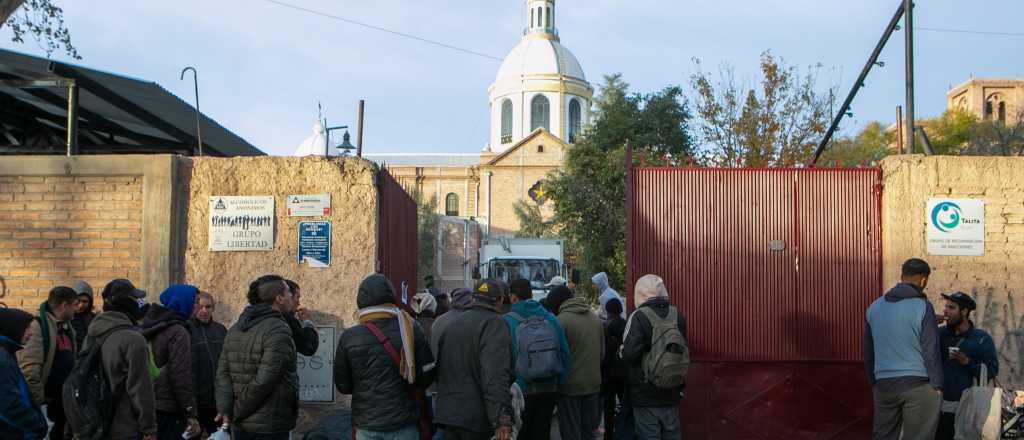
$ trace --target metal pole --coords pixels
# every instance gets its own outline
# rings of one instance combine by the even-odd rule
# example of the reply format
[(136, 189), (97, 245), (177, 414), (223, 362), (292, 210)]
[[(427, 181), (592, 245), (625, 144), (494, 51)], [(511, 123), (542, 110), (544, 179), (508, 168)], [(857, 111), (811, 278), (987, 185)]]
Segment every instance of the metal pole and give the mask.
[(634, 203), (634, 179), (633, 150), (630, 142), (627, 138), (625, 148), (625, 170), (626, 174), (625, 183), (625, 205), (627, 217), (626, 234), (626, 279), (625, 281), (627, 293), (626, 297), (627, 301), (627, 310), (634, 310), (637, 306), (633, 300), (633, 287), (635, 272), (632, 259), (636, 257), (634, 222), (635, 224)]
[(357, 115), (357, 137), (356, 141), (357, 153), (357, 157), (361, 157), (362, 153), (363, 145), (364, 112), (365, 102), (364, 100), (359, 100)]
[(897, 106), (897, 115), (896, 119), (897, 123), (896, 129), (897, 139), (897, 148), (898, 154), (904, 154), (904, 150), (903, 123), (903, 113), (902, 106)]
[(905, 45), (906, 57), (905, 61), (906, 75), (906, 116), (904, 134), (906, 140), (905, 145), (909, 154), (914, 152), (915, 131), (914, 128), (915, 121), (914, 96), (914, 71), (913, 48), (913, 0), (904, 0), (904, 5), (905, 19), (904, 23), (905, 31)]
[(67, 156), (78, 155), (78, 125), (77, 120), (79, 93), (77, 83), (71, 82), (68, 86), (67, 128)]
[(196, 129), (199, 156), (203, 156), (203, 145), (201, 136), (200, 117), (200, 108), (198, 88), (197, 70), (193, 67), (190, 66), (183, 69), (180, 76), (180, 80), (183, 80), (186, 71), (190, 71), (193, 73), (194, 85), (195, 107)]
[(872, 53), (839, 110), (835, 115), (831, 124), (825, 135), (815, 151), (811, 163), (812, 167), (818, 160), (828, 145), (842, 118), (846, 115), (853, 100), (860, 88), (864, 86), (864, 80), (874, 65), (885, 65), (877, 60), (882, 50), (885, 46), (893, 31), (898, 27), (898, 23), (903, 14), (904, 4), (901, 3), (894, 14), (881, 38), (876, 45)]

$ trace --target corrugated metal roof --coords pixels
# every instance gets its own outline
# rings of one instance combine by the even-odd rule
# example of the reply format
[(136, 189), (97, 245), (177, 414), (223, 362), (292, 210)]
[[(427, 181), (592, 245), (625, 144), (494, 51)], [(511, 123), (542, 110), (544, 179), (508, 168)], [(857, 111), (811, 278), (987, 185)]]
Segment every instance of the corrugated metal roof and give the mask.
[(363, 158), (377, 163), (382, 165), (393, 166), (447, 167), (467, 167), (480, 165), (480, 154), (405, 154), (397, 153), (395, 154), (385, 154), (363, 155)]
[[(195, 111), (193, 107), (156, 83), (11, 51), (0, 49), (0, 80), (10, 79), (37, 80), (67, 78), (74, 79), (79, 85), (80, 130), (94, 129), (106, 133), (112, 126), (115, 131), (123, 129), (124, 138), (139, 135), (152, 139), (152, 145), (141, 142), (140, 147), (158, 148), (167, 145), (154, 145), (165, 139), (170, 144), (195, 145)], [(207, 116), (202, 114), (201, 123), (204, 153), (227, 156), (263, 155), (263, 152)], [(52, 117), (66, 117), (66, 106), (41, 97), (39, 89), (24, 89), (0, 86), (0, 98), (9, 105), (22, 105)], [(53, 96), (62, 98), (66, 96), (64, 90), (52, 89)], [(131, 148), (124, 148), (123, 152), (131, 152)]]

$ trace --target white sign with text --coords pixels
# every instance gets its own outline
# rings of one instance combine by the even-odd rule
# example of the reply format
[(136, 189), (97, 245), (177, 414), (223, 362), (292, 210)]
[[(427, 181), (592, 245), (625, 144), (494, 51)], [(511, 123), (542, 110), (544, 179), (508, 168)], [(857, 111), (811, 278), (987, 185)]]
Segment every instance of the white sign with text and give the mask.
[(208, 239), (210, 251), (272, 251), (274, 246), (274, 221), (275, 217), (273, 196), (211, 196), (209, 202), (209, 222)]
[(949, 199), (933, 198), (928, 201), (926, 209), (927, 234), (926, 232), (927, 250), (930, 255), (977, 256), (984, 255), (984, 201), (976, 199)]

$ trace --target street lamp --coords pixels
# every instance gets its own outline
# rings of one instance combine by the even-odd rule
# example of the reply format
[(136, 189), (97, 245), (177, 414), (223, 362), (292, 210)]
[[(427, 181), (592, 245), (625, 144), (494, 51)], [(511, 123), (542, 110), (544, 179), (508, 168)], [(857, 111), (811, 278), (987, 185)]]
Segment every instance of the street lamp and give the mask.
[(350, 143), (350, 135), (347, 130), (348, 126), (336, 126), (334, 127), (326, 127), (325, 132), (326, 139), (325, 146), (325, 157), (329, 157), (329, 149), (331, 144), (330, 139), (330, 131), (346, 129), (343, 135), (343, 140), (342, 144), (337, 146), (338, 150), (342, 150), (342, 155), (350, 154), (351, 151), (357, 148)]

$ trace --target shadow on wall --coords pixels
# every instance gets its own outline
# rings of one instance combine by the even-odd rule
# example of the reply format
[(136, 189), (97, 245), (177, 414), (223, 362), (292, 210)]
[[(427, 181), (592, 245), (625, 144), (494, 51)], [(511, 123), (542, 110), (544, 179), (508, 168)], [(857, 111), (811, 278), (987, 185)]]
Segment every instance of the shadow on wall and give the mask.
[(1000, 381), (1004, 387), (1012, 389), (1024, 389), (1024, 366), (1021, 361), (1024, 353), (1024, 299), (1008, 289), (998, 293), (994, 287), (986, 287), (981, 289), (975, 288), (971, 292), (979, 305), (974, 318), (975, 326), (990, 333), (992, 336), (999, 355)]

